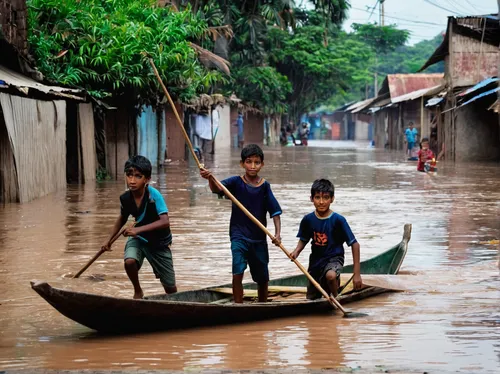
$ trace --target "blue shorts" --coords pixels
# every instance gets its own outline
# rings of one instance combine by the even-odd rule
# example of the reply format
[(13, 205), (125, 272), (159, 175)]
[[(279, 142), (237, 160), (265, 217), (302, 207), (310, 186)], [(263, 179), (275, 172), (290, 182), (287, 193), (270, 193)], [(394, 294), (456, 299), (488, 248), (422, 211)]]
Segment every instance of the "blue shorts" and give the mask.
[(415, 144), (415, 142), (409, 142), (407, 143), (408, 147), (408, 150), (412, 150)]
[(264, 283), (269, 281), (269, 273), (268, 269), (269, 257), (267, 242), (265, 241), (254, 243), (243, 240), (231, 240), (232, 262), (232, 272), (234, 275), (243, 274), (248, 264), (253, 281), (257, 283)]

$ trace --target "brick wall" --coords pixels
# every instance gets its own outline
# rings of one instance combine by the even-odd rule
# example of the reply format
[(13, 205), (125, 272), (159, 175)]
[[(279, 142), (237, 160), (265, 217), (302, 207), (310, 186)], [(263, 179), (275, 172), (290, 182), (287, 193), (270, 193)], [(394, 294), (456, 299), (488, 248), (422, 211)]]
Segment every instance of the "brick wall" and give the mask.
[(27, 54), (27, 13), (26, 0), (0, 0), (0, 21), (3, 36), (20, 54), (25, 55)]

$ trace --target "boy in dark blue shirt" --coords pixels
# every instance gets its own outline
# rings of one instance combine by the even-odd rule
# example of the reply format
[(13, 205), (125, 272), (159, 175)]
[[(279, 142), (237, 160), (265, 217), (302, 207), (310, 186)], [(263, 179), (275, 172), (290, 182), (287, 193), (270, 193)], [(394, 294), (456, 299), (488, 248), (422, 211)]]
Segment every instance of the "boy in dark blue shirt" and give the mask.
[[(266, 234), (241, 211), (237, 206), (233, 204), (230, 225), (230, 235), (232, 256), (233, 288), (233, 296), (236, 303), (243, 303), (243, 289), (242, 282), (245, 269), (249, 265), (252, 278), (258, 285), (258, 296), (259, 302), (267, 302), (269, 274), (268, 269), (269, 256), (266, 238)], [(242, 204), (248, 210), (265, 226), (267, 225), (266, 212), (273, 218), (275, 229), (275, 235), (274, 244), (279, 245), (281, 240), (280, 236), (281, 226), (280, 216), (282, 212), (279, 204), (273, 194), (270, 184), (258, 175), (259, 172), (264, 165), (264, 155), (262, 149), (253, 143), (242, 149), (240, 165), (246, 170), (244, 175), (227, 178), (221, 182)], [(200, 173), (202, 177), (209, 180), (209, 184), (211, 191), (222, 196), (223, 192), (218, 186), (213, 179), (210, 171), (201, 168)]]
[(121, 227), (127, 222), (129, 215), (135, 217), (136, 225), (125, 230), (123, 235), (129, 237), (125, 247), (124, 264), (126, 272), (134, 287), (134, 299), (141, 299), (144, 295), (139, 282), (138, 272), (146, 258), (153, 269), (155, 276), (160, 279), (166, 293), (173, 293), (177, 292), (172, 256), (170, 249), (172, 238), (167, 208), (164, 198), (158, 190), (148, 185), (151, 177), (152, 166), (149, 160), (143, 156), (134, 156), (125, 163), (126, 180), (129, 190), (120, 196), (121, 210), (113, 228), (110, 236), (102, 247), (103, 250), (110, 250), (110, 240), (119, 232)]
[[(359, 289), (363, 286), (360, 274), (360, 247), (345, 218), (331, 210), (330, 206), (334, 199), (334, 186), (329, 180), (321, 179), (314, 181), (311, 190), (311, 200), (317, 210), (307, 215), (302, 219), (297, 236), (299, 241), (295, 250), (290, 254), (295, 260), (312, 238), (311, 252), (309, 260), (309, 272), (325, 291), (337, 296), (340, 283), (340, 276), (344, 263), (344, 242), (352, 248), (354, 267), (354, 275), (353, 279), (354, 289)], [(321, 293), (309, 282), (307, 290), (307, 298), (313, 300), (321, 297)]]

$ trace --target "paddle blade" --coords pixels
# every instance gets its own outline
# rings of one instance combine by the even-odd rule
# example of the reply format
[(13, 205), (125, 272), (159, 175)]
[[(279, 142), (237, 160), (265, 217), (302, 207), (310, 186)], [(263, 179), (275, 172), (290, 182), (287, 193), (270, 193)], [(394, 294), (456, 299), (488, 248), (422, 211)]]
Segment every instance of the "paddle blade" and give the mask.
[(346, 312), (343, 316), (343, 318), (359, 318), (368, 317), (369, 315), (364, 313), (358, 312)]

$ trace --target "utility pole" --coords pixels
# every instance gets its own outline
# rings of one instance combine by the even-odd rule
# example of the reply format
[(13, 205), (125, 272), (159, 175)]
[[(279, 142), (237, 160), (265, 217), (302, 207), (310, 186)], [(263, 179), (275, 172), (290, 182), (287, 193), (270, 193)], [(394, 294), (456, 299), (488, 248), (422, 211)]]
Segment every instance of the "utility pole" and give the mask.
[[(385, 10), (384, 5), (385, 0), (380, 0), (379, 3), (379, 26), (382, 27), (385, 25), (385, 19), (384, 14)], [(374, 84), (374, 97), (376, 97), (378, 92), (378, 55), (376, 55), (375, 67)]]
[(380, 10), (381, 22), (381, 26), (383, 26), (385, 25), (384, 10), (384, 6), (385, 0), (380, 0)]

